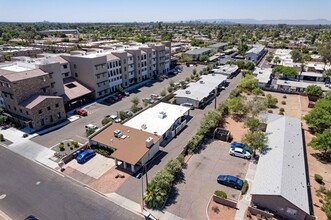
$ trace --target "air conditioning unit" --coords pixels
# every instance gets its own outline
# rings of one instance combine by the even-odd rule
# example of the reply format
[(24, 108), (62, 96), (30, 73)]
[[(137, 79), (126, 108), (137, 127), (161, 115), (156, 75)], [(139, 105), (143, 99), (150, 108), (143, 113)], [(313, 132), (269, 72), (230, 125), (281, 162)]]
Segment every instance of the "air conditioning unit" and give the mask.
[(146, 142), (146, 147), (149, 148), (155, 143), (153, 143), (153, 139), (154, 138), (151, 137), (147, 138), (145, 144)]
[(204, 81), (200, 81), (200, 84), (204, 84)]
[(192, 93), (188, 90), (186, 90), (185, 92), (186, 94), (190, 94)]

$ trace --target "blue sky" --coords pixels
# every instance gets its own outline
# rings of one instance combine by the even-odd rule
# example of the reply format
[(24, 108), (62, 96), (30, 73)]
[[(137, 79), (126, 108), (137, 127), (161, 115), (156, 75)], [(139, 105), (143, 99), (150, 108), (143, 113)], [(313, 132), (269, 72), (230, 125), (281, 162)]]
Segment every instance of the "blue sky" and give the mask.
[(331, 0), (198, 0), (113, 0), (0, 0), (0, 21), (6, 21), (31, 22), (47, 20), (53, 22), (120, 22), (141, 21), (145, 22), (152, 21), (173, 21), (203, 19), (238, 19), (242, 18), (265, 19), (314, 19), (321, 18), (331, 20)]

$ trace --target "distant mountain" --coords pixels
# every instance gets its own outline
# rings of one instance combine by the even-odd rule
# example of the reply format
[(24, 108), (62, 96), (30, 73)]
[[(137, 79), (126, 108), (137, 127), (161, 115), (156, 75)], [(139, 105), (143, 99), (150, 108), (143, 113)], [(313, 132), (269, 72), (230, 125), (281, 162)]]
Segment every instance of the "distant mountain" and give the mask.
[(331, 25), (331, 21), (326, 19), (317, 19), (311, 20), (299, 19), (291, 20), (287, 19), (281, 20), (283, 19), (277, 20), (267, 20), (247, 19), (198, 19), (200, 20), (188, 21), (184, 22), (187, 23), (206, 23), (227, 24), (266, 24), (275, 25), (279, 24), (298, 25), (317, 25), (321, 24), (322, 25)]

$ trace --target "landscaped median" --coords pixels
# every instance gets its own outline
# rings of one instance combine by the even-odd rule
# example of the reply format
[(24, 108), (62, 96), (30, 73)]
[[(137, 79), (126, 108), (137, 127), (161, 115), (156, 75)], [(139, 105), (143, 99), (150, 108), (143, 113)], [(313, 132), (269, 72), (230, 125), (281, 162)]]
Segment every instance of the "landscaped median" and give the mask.
[(230, 199), (227, 198), (227, 194), (222, 191), (219, 190), (215, 191), (210, 200), (207, 207), (207, 211), (208, 219), (212, 220), (221, 219), (234, 219), (236, 214), (237, 206), (237, 201)]

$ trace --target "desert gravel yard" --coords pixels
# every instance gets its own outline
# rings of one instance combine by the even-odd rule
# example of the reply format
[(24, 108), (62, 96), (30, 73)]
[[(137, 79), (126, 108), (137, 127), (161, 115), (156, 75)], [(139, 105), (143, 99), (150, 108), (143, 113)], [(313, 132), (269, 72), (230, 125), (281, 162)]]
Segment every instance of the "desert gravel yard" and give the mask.
[(193, 155), (187, 164), (187, 168), (183, 170), (183, 178), (176, 186), (170, 197), (166, 206), (166, 210), (176, 215), (185, 219), (206, 219), (206, 208), (210, 198), (215, 190), (221, 190), (227, 193), (228, 198), (238, 200), (240, 195), (240, 191), (221, 185), (217, 183), (217, 176), (221, 174), (228, 174), (236, 176), (243, 179), (245, 177), (248, 167), (249, 161), (243, 159), (230, 156), (229, 151), (230, 144), (222, 141), (213, 141), (210, 143), (206, 144), (205, 148), (198, 154)]

